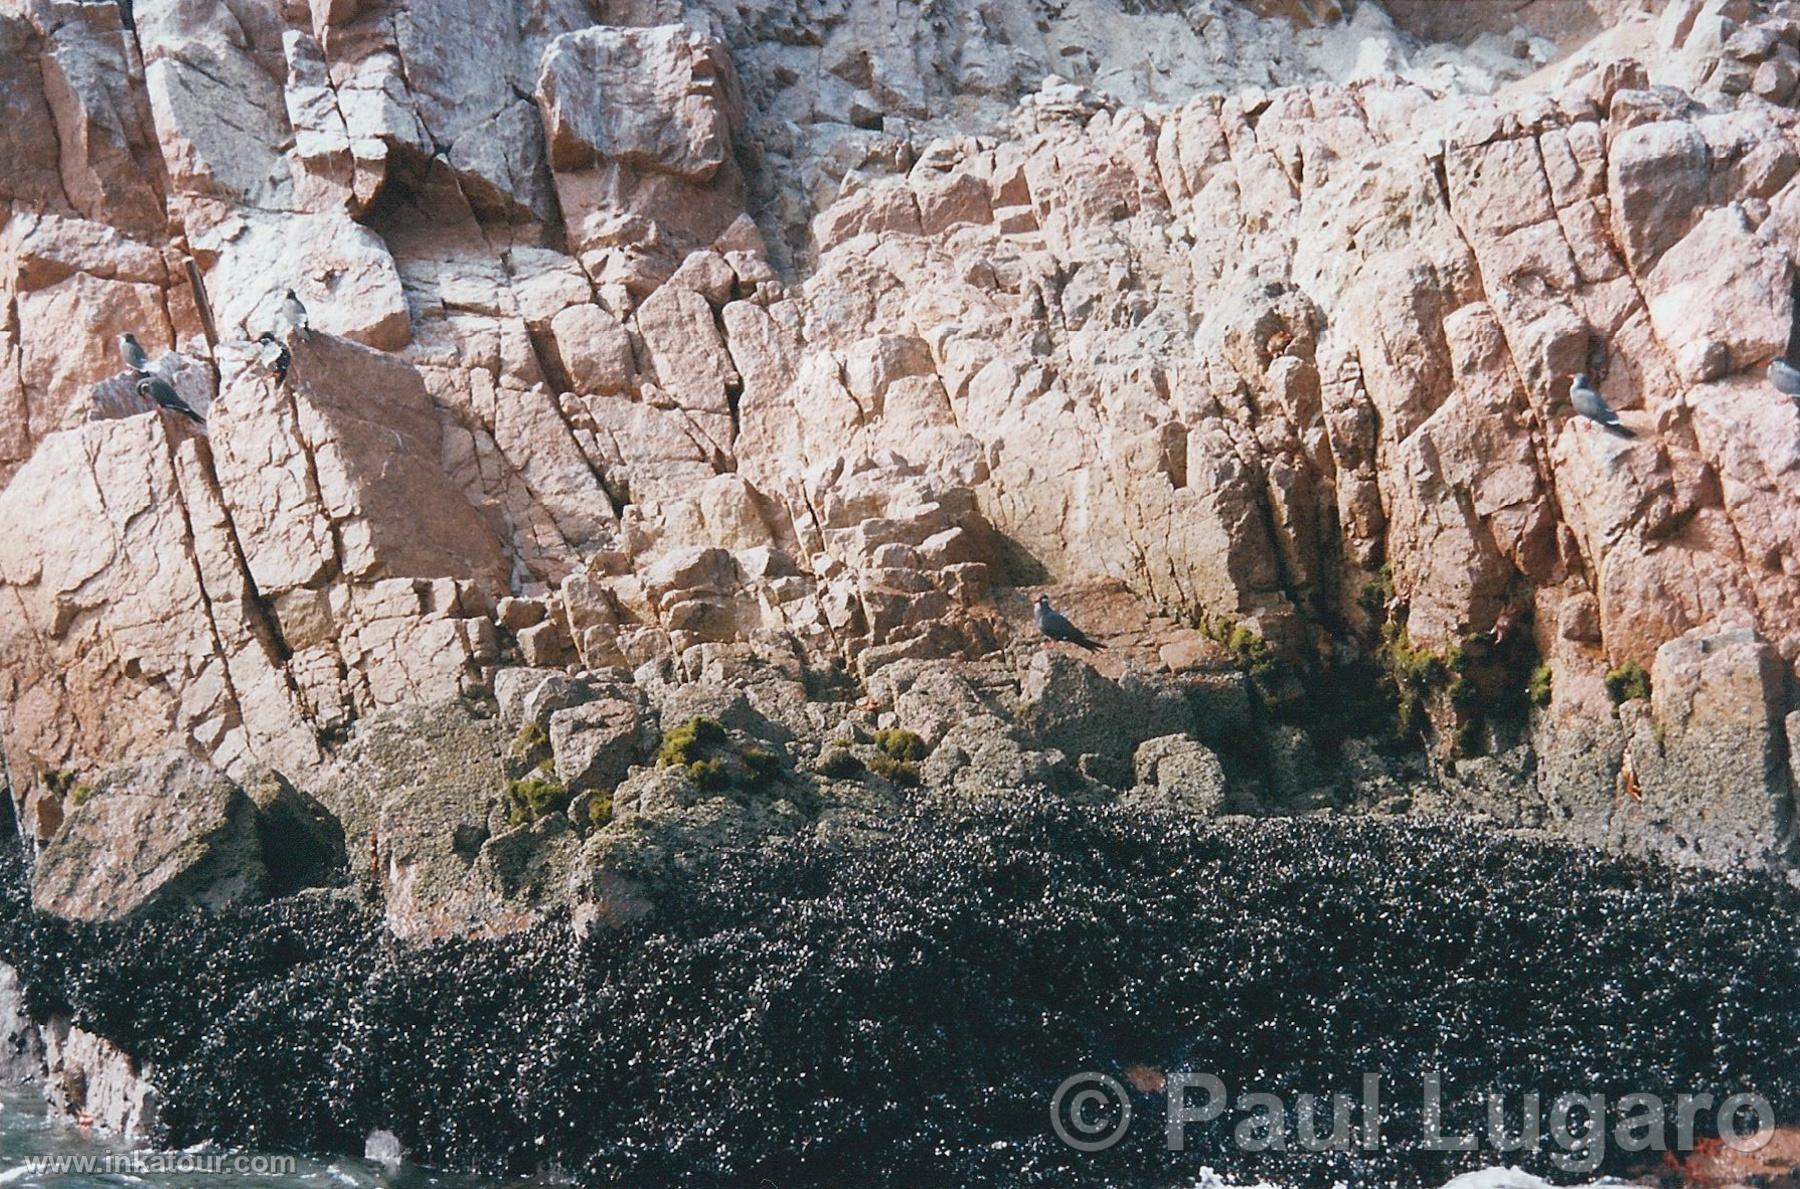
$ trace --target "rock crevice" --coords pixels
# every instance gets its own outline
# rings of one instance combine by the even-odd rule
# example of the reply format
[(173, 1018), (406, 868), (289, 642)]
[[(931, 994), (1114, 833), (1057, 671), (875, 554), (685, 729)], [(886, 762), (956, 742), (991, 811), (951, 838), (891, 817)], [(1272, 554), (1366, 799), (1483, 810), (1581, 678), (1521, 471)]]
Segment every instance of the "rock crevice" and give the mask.
[[(0, 543), (0, 700), (19, 816), (48, 843), (76, 783), (182, 746), (241, 782), (272, 765), (302, 788), (326, 788), (364, 724), (486, 698), (516, 668), (684, 676), (777, 669), (804, 686), (809, 747), (895, 665), (1025, 665), (1027, 588), (1056, 587), (1119, 643), (1106, 682), (1217, 665), (1251, 675), (1263, 713), (1250, 768), (1211, 767), (1174, 742), (1131, 777), (1132, 752), (995, 727), (961, 753), (1074, 786), (1227, 804), (1276, 770), (1288, 728), (1309, 730), (1342, 805), (1373, 787), (1340, 737), (1366, 697), (1385, 706), (1415, 755), (1443, 798), (1500, 806), (1503, 816), (1719, 864), (1783, 860), (1793, 813), (1785, 734), (1800, 653), (1800, 511), (1783, 481), (1800, 463), (1800, 413), (1755, 368), (1791, 338), (1800, 181), (1796, 15), (1781, 3), (1678, 3), (1661, 22), (1621, 1), (1434, 44), (1417, 5), (1251, 6), (1208, 0), (1188, 16), (1083, 3), (1020, 25), (989, 4), (881, 16), (854, 0), (811, 13), (655, 3), (607, 10), (506, 0), (216, 11), (138, 0), (129, 32), (109, 6), (34, 0), (0, 11), (12, 167), (0, 182), (0, 520), (22, 528)], [(151, 367), (207, 416), (206, 441), (153, 422), (112, 348), (127, 329), (157, 348)], [(1607, 436), (1568, 407), (1570, 374), (1588, 372), (1634, 436)], [(579, 784), (629, 783), (568, 730), (551, 767)], [(1679, 790), (1712, 750), (1752, 755), (1705, 804)], [(284, 383), (258, 364), (254, 337), (282, 332), (293, 357)], [(287, 287), (304, 295), (315, 333), (289, 336), (276, 311)], [(1630, 665), (1648, 674), (1647, 698), (1614, 698)], [(1760, 691), (1747, 717), (1711, 711), (1733, 692)], [(1162, 67), (1137, 81), (1123, 66), (1134, 44)], [(1293, 42), (1278, 77), (1268, 41)]]

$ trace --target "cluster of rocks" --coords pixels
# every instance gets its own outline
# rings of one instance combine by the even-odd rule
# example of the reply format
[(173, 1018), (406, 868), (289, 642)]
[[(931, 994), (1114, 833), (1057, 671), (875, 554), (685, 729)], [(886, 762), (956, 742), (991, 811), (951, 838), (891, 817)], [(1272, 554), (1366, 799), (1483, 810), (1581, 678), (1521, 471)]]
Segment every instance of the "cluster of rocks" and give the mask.
[(365, 719), (338, 749), (334, 766), (304, 791), (271, 773), (243, 785), (185, 755), (118, 770), (64, 793), (76, 806), (47, 836), (31, 885), (34, 904), (63, 916), (111, 920), (169, 908), (250, 903), (308, 886), (359, 885), (377, 897), (394, 932), (409, 938), (506, 934), (567, 911), (584, 925), (635, 919), (682, 855), (765, 838), (869, 830), (920, 796), (977, 804), (1040, 789), (1093, 806), (1114, 802), (1205, 817), (1237, 814), (1448, 812), (1726, 870), (1787, 862), (1794, 842), (1790, 760), (1800, 715), (1785, 713), (1783, 672), (1772, 649), (1747, 627), (1685, 636), (1658, 651), (1648, 700), (1626, 700), (1616, 729), (1579, 736), (1545, 718), (1489, 721), (1483, 752), (1428, 765), (1401, 740), (1345, 737), (1338, 721), (1270, 714), (1274, 683), (1245, 674), (1224, 648), (1168, 621), (1145, 624), (1113, 676), (1058, 650), (1010, 647), (979, 661), (897, 659), (863, 681), (780, 640), (700, 644), (636, 668), (501, 667), (488, 691)]
[(1251, 681), (1220, 657), (1182, 671), (1129, 670), (1116, 681), (1061, 653), (1013, 651), (981, 663), (896, 659), (862, 687), (843, 671), (811, 669), (792, 647), (710, 643), (690, 646), (681, 664), (653, 660), (637, 669), (501, 668), (491, 695), (390, 712), (359, 723), (316, 788), (303, 793), (271, 774), (247, 788), (187, 756), (121, 770), (70, 794), (78, 804), (45, 844), (33, 871), (32, 898), (38, 908), (79, 919), (120, 919), (180, 906), (221, 908), (313, 886), (362, 885), (377, 895), (396, 934), (409, 937), (508, 933), (567, 909), (585, 923), (634, 917), (671, 854), (801, 831), (874, 828), (908, 801), (940, 793), (980, 801), (1039, 787), (1096, 804), (1112, 800), (1203, 815), (1337, 803), (1338, 794), (1298, 730), (1277, 736), (1273, 761), (1253, 716)]
[(1750, 93), (1773, 104), (1791, 104), (1800, 85), (1800, 6), (1787, 4), (1760, 6), (1738, 0), (1683, 0), (1669, 5), (1659, 17), (1658, 39), (1664, 49), (1675, 51), (1675, 61), (1685, 72), (1684, 82), (1696, 89), (1709, 88), (1729, 97)]
[(808, 656), (838, 658), (866, 674), (903, 657), (979, 656), (996, 648), (1007, 633), (995, 620), (990, 592), (996, 544), (968, 488), (946, 488), (900, 458), (844, 462), (794, 485), (798, 505), (766, 497), (735, 473), (717, 476), (701, 485), (693, 504), (679, 513), (705, 525), (694, 533), (717, 542), (664, 551), (645, 567), (625, 551), (597, 554), (550, 595), (505, 599), (500, 620), (516, 637), (521, 659), (531, 665), (577, 662), (588, 667), (639, 665), (659, 657), (684, 655), (695, 646), (779, 639)]
[[(1659, 15), (1596, 0), (1560, 31), (1504, 3), (1465, 33), (1509, 40), (1532, 80), (1494, 96), (1453, 92), (1334, 53), (1433, 21), (1418, 5), (1207, 4), (1132, 13), (1088, 59), (1071, 49), (1098, 9), (1022, 15), (990, 3), (929, 6), (895, 24), (861, 3), (718, 14), (661, 3), (615, 6), (334, 2), (261, 9), (34, 0), (0, 12), (7, 174), (0, 186), (0, 523), (0, 732), (21, 823), (48, 856), (130, 799), (101, 792), (170, 750), (207, 757), (218, 798), (170, 809), (215, 851), (247, 836), (267, 771), (320, 802), (412, 932), (507, 928), (615, 881), (597, 842), (661, 805), (761, 833), (902, 794), (881, 774), (868, 785), (812, 771), (840, 750), (933, 788), (980, 796), (1026, 786), (1222, 810), (1444, 805), (1721, 866), (1792, 858), (1791, 714), (1800, 644), (1798, 413), (1753, 367), (1789, 343), (1800, 196), (1800, 116), (1757, 78), (1794, 58), (1792, 4), (1682, 0)], [(1372, 742), (1386, 727), (1336, 728), (1305, 691), (1358, 685), (1424, 708), (1427, 747), (1397, 760)], [(208, 424), (204, 434), (145, 413), (121, 386), (111, 342), (129, 329)], [(1096, 669), (1027, 649), (1027, 594), (1046, 586), (1112, 647)], [(716, 720), (735, 751), (700, 758), (755, 795), (722, 798), (658, 757), (675, 727)], [(256, 365), (252, 337), (273, 322), (285, 278), (314, 313), (285, 384)], [(1166, 35), (1215, 73), (1128, 87), (1120, 54)], [(1589, 371), (1637, 437), (1585, 434), (1566, 409), (1566, 376)], [(1295, 37), (1292, 86), (1267, 50), (1222, 65), (1273, 27)], [(925, 754), (877, 760), (878, 730), (915, 733)], [(243, 844), (243, 888), (285, 880)]]
[[(40, 910), (135, 937), (178, 909), (338, 920), (354, 900), (404, 939), (483, 938), (491, 955), (536, 930), (626, 928), (672, 896), (706, 855), (874, 848), (918, 800), (976, 808), (1044, 792), (1103, 822), (1116, 803), (1195, 845), (1196, 817), (1450, 812), (1718, 869), (1793, 865), (1800, 766), (1800, 412), (1754, 366), (1790, 344), (1800, 243), (1800, 7), (1788, 0), (1443, 4), (1431, 0), (943, 1), (932, 4), (326, 0), (269, 5), (12, 0), (0, 22), (0, 751)], [(146, 1028), (100, 1030), (0, 970), (0, 1070), (49, 1073), (57, 1103), (123, 1131), (156, 1117)], [(119, 333), (135, 332), (206, 431), (151, 413), (113, 356)], [(234, 1120), (269, 1087), (199, 1069), (225, 1033), (182, 1033), (192, 1095)], [(313, 313), (284, 383), (256, 361), (289, 284)], [(1039, 589), (1108, 648), (1090, 660), (1053, 649), (1028, 632)], [(1584, 433), (1565, 398), (1571, 372), (1588, 371), (1636, 437)], [(268, 990), (275, 1014), (338, 1011), (345, 969)]]

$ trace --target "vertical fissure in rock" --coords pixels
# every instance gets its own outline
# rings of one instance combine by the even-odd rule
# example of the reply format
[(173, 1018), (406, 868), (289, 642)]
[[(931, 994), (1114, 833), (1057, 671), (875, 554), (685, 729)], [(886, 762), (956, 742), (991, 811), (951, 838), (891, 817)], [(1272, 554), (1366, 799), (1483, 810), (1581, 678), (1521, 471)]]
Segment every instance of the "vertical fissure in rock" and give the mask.
[[(348, 594), (352, 578), (344, 571), (343, 560), (347, 555), (339, 522), (332, 515), (324, 496), (313, 443), (307, 439), (296, 388), (302, 382), (297, 373), (299, 358), (290, 359), (289, 372), (284, 390), (288, 413), (293, 421), (295, 441), (304, 459), (310, 501), (315, 504), (331, 538), (332, 553), (328, 570), (320, 581), (328, 583), (335, 578), (343, 583)], [(278, 640), (283, 654), (281, 668), (285, 682), (296, 695), (297, 704), (311, 709), (301, 692), (290, 662), (293, 654), (279, 625), (279, 615), (264, 601), (260, 605), (264, 608), (274, 639)], [(348, 720), (355, 721), (356, 703), (350, 685), (350, 667), (335, 643), (333, 650), (338, 678), (344, 689), (343, 707)], [(322, 738), (319, 725), (315, 722), (308, 724), (316, 737)], [(247, 577), (250, 568), (240, 546), (240, 557)], [(247, 579), (250, 590), (256, 590), (254, 579)]]
[[(170, 437), (164, 420), (169, 414), (158, 412), (153, 414), (162, 438), (172, 491), (184, 525), (186, 554), (203, 608), (207, 626), (213, 645), (213, 659), (219, 665), (221, 682), (229, 696), (238, 729), (247, 730), (241, 698), (236, 688), (230, 665), (230, 655), (224, 646), (222, 634), (219, 629), (212, 593), (208, 587), (199, 556), (199, 545), (186, 492), (182, 482), (176, 444)], [(204, 444), (196, 442), (196, 453), (206, 450)]]
[(615, 519), (622, 518), (625, 505), (615, 493), (604, 468), (583, 449), (575, 424), (563, 402), (562, 395), (574, 393), (576, 386), (567, 371), (553, 343), (544, 341), (546, 332), (527, 325), (525, 334), (541, 373), (550, 387), (547, 398), (577, 452), (586, 464), (590, 475), (606, 499)]

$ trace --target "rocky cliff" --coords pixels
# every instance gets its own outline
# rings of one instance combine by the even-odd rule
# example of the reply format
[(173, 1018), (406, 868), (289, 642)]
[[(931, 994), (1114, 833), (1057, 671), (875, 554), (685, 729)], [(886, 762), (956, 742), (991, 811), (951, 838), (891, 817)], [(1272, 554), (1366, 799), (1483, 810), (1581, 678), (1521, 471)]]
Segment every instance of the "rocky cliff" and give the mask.
[[(309, 3), (3, 0), (0, 52), (0, 715), (13, 800), (27, 834), (46, 845), (39, 900), (79, 915), (120, 915), (169, 898), (256, 898), (332, 865), (377, 879), (396, 924), (422, 933), (517, 926), (552, 901), (629, 914), (634, 884), (618, 840), (818, 827), (892, 806), (918, 785), (984, 795), (1026, 786), (1232, 812), (1452, 808), (1722, 867), (1791, 861), (1800, 587), (1800, 412), (1757, 364), (1788, 349), (1800, 239), (1800, 6), (1744, 0), (1472, 4), (1454, 29), (1431, 3), (1313, 0), (1172, 4), (694, 0), (313, 0)], [(1028, 614), (1039, 589), (1110, 646), (1091, 663), (1045, 648)], [(131, 331), (205, 427), (151, 411), (114, 348)], [(1622, 415), (1629, 437), (1573, 416), (1568, 382), (1585, 370)], [(291, 333), (279, 311), (289, 286), (309, 307), (311, 335)], [(282, 334), (292, 362), (277, 376), (252, 340)]]

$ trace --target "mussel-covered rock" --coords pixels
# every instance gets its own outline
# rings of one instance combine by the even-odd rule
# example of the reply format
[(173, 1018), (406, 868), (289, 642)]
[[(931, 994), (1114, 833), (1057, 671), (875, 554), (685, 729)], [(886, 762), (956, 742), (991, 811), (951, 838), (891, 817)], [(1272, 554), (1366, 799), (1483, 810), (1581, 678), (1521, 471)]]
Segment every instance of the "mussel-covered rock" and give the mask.
[[(16, 872), (0, 901), (0, 957), (18, 968), (35, 1018), (66, 1017), (155, 1071), (161, 1143), (200, 1141), (359, 1153), (377, 1129), (420, 1161), (499, 1174), (561, 1167), (586, 1185), (899, 1184), (1160, 1186), (1192, 1183), (1199, 1169), (1290, 1184), (1436, 1185), (1494, 1155), (1432, 1146), (1423, 1111), (1425, 1076), (1443, 1078), (1446, 1136), (1485, 1126), (1484, 1095), (1652, 1094), (1759, 1092), (1792, 1122), (1800, 1095), (1800, 894), (1773, 878), (1707, 874), (1494, 831), (1384, 819), (1215, 819), (1022, 794), (972, 803), (922, 798), (869, 828), (789, 832), (744, 817), (772, 810), (722, 797), (625, 819), (589, 837), (580, 864), (631, 910), (591, 914), (580, 931), (556, 913), (512, 935), (399, 944), (354, 891), (309, 891), (274, 903), (93, 925), (32, 913)], [(1234, 1139), (1235, 1113), (1188, 1126), (1180, 1152), (1164, 1142), (1168, 1078), (1182, 1070), (1215, 1074), (1232, 1092), (1360, 1094), (1365, 1072), (1384, 1075), (1379, 1147), (1248, 1149)], [(1057, 1140), (1047, 1110), (1058, 1084), (1084, 1070), (1106, 1073), (1128, 1089), (1136, 1122), (1117, 1146), (1089, 1156)], [(1555, 1177), (1553, 1136), (1504, 1160)], [(715, 818), (709, 846), (677, 814), (704, 809)], [(1594, 1171), (1619, 1170), (1634, 1157), (1612, 1146)]]

